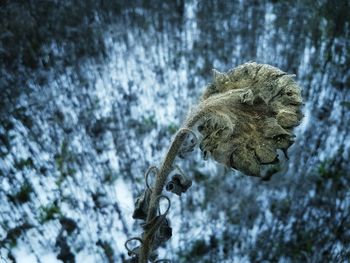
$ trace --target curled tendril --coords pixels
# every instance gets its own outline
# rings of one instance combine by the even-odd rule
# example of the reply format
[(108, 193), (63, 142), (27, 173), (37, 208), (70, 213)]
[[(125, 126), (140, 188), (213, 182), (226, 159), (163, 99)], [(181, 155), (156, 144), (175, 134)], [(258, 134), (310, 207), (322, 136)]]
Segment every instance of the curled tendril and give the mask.
[(124, 244), (125, 249), (127, 250), (129, 255), (131, 256), (132, 255), (136, 255), (134, 256), (138, 257), (138, 254), (133, 250), (132, 250), (128, 247), (128, 243), (131, 241), (136, 240), (140, 242), (142, 244), (143, 242), (141, 238), (137, 237), (133, 237), (131, 238), (130, 238), (127, 240), (126, 241)]
[[(150, 248), (151, 247), (153, 247), (153, 252), (160, 246), (163, 244), (171, 237), (172, 233), (171, 228), (167, 219), (166, 220), (166, 215), (168, 214), (171, 204), (171, 203), (170, 199), (166, 196), (162, 195), (158, 195), (160, 196), (157, 196), (156, 201), (158, 208), (159, 215), (158, 215), (154, 217), (148, 222), (142, 225), (145, 231), (143, 235), (144, 240), (145, 244), (151, 244)], [(161, 202), (159, 202), (161, 198), (165, 198), (168, 202), (168, 206), (165, 212), (163, 213), (160, 212), (159, 203)], [(164, 227), (166, 227), (166, 231), (164, 233)], [(163, 228), (163, 231), (160, 230)]]
[[(167, 196), (163, 195), (158, 196), (156, 199), (157, 204), (158, 202), (158, 209), (159, 215), (163, 216), (165, 217), (168, 213), (170, 209), (171, 205), (171, 201), (170, 200)], [(160, 199), (163, 198), (167, 200), (168, 202), (168, 206), (165, 212), (162, 214), (160, 210)]]
[[(167, 196), (163, 195), (159, 195), (156, 199), (157, 207), (159, 215), (158, 215), (153, 218), (147, 223), (142, 224), (142, 225), (144, 229), (151, 228), (154, 230), (150, 232), (156, 233), (155, 232), (161, 224), (165, 219), (169, 211), (171, 206), (171, 202), (169, 198)], [(160, 202), (159, 202), (161, 198), (165, 198), (168, 202), (168, 206), (165, 212), (162, 214), (160, 210)]]
[(150, 166), (146, 172), (145, 175), (145, 179), (146, 187), (152, 192), (150, 185), (149, 187), (148, 178), (149, 175), (152, 171), (156, 176), (158, 173), (158, 168), (155, 166)]
[[(152, 218), (149, 222), (142, 224), (143, 228), (145, 229), (149, 228), (153, 228), (154, 229), (153, 232), (155, 232), (159, 226), (166, 217), (169, 211), (171, 206), (171, 202), (169, 198), (167, 196), (163, 195), (159, 195), (156, 199), (158, 214), (158, 215)], [(159, 200), (162, 198), (165, 198), (168, 202), (168, 206), (165, 212), (162, 214), (160, 210), (160, 204)]]

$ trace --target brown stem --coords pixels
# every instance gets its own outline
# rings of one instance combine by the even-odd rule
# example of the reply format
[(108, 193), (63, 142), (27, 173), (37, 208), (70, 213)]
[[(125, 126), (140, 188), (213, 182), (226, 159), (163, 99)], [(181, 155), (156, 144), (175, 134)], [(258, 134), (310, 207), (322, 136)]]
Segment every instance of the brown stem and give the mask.
[[(157, 175), (155, 185), (152, 191), (151, 195), (149, 208), (148, 210), (146, 224), (150, 222), (156, 215), (157, 207), (157, 197), (161, 194), (167, 180), (168, 175), (172, 170), (173, 163), (180, 148), (182, 144), (185, 139), (189, 129), (203, 116), (203, 111), (199, 110), (189, 116), (182, 129), (177, 132), (166, 154), (162, 164)], [(140, 252), (139, 263), (147, 263), (150, 252), (152, 249), (152, 242), (153, 236), (150, 230), (145, 230), (142, 243)]]

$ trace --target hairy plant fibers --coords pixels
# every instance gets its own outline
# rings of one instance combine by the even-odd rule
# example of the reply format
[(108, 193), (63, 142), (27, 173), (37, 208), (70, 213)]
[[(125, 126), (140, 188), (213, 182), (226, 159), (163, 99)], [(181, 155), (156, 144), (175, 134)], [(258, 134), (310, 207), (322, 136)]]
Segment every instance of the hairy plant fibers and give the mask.
[(278, 163), (277, 150), (280, 149), (286, 154), (287, 149), (293, 144), (294, 140), (293, 128), (299, 124), (302, 117), (301, 108), (302, 100), (299, 87), (292, 76), (270, 65), (253, 63), (246, 63), (225, 73), (214, 70), (214, 82), (207, 87), (201, 99), (200, 107), (206, 109), (206, 113), (199, 123), (198, 130), (203, 136), (200, 147), (205, 155), (209, 154), (218, 162), (238, 170), (248, 175), (259, 176), (262, 164)]

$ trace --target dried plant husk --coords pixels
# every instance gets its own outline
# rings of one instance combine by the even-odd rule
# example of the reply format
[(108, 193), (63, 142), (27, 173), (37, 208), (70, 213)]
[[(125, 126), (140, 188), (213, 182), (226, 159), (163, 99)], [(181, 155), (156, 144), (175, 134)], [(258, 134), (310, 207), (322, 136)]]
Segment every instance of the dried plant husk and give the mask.
[(262, 165), (278, 162), (277, 150), (281, 149), (284, 153), (293, 144), (294, 140), (293, 128), (300, 124), (302, 116), (301, 109), (302, 101), (300, 89), (293, 77), (277, 68), (266, 64), (258, 64), (253, 62), (243, 64), (225, 73), (214, 70), (214, 81), (206, 89), (201, 99), (200, 108), (205, 109), (205, 113), (198, 124), (198, 129), (202, 136), (200, 147), (205, 155), (209, 154), (218, 162), (238, 170), (248, 175), (259, 176)]

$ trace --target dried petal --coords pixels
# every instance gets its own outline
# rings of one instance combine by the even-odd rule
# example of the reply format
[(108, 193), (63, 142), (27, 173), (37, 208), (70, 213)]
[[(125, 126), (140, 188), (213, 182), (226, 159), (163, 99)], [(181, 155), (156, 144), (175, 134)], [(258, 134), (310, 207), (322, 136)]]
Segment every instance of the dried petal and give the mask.
[(206, 110), (206, 114), (201, 120), (198, 129), (202, 136), (200, 147), (205, 155), (211, 155), (215, 160), (228, 166), (239, 170), (247, 174), (256, 176), (260, 174), (260, 166), (278, 161), (276, 150), (281, 149), (285, 152), (294, 143), (294, 137), (291, 129), (299, 124), (302, 117), (301, 110), (302, 99), (300, 89), (292, 76), (272, 66), (254, 63), (247, 63), (225, 73), (214, 71), (214, 81), (203, 94), (200, 107)]
[(257, 157), (260, 163), (265, 164), (270, 164), (275, 162), (277, 157), (277, 155), (276, 151), (273, 147), (269, 145), (264, 144), (262, 145), (257, 145), (255, 151)]
[(299, 121), (297, 113), (290, 110), (285, 109), (281, 109), (277, 115), (277, 122), (283, 127), (293, 127), (298, 125)]

